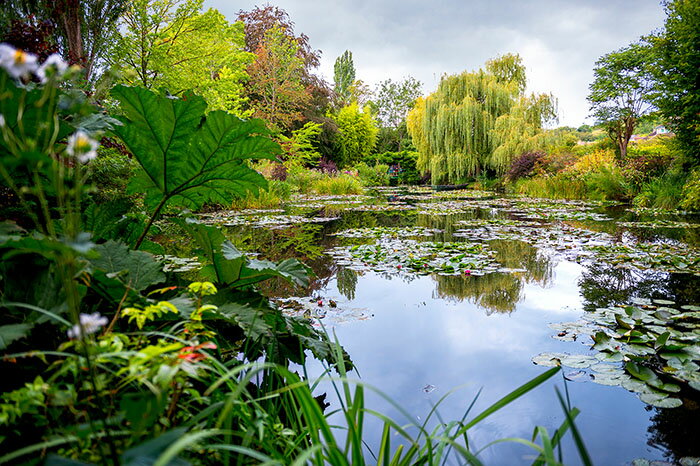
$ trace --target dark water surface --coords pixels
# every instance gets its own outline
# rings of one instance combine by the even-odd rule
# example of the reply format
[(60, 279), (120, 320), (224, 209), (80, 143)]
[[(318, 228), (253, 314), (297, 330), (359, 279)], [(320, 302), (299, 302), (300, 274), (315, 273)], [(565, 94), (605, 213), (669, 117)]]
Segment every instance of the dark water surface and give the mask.
[[(312, 266), (317, 275), (305, 308), (289, 311), (318, 319), (335, 332), (357, 367), (360, 380), (381, 390), (417, 420), (422, 420), (443, 395), (456, 389), (438, 408), (443, 421), (460, 419), (478, 391), (482, 389), (470, 418), (518, 386), (548, 369), (532, 364), (532, 357), (546, 351), (590, 354), (590, 341), (558, 341), (548, 323), (576, 321), (587, 310), (628, 302), (632, 297), (670, 299), (680, 304), (700, 304), (699, 277), (691, 273), (670, 273), (662, 268), (644, 270), (600, 261), (576, 249), (587, 243), (602, 240), (633, 245), (636, 241), (667, 242), (690, 252), (698, 249), (700, 229), (621, 226), (622, 222), (658, 219), (653, 212), (637, 214), (622, 207), (605, 207), (530, 203), (529, 209), (498, 199), (475, 200), (467, 193), (455, 198), (433, 198), (425, 193), (396, 192), (400, 203), (384, 203), (390, 192), (379, 192), (379, 206), (369, 211), (351, 210), (377, 199), (360, 199), (345, 205), (335, 198), (298, 200), (283, 213), (330, 220), (300, 223), (298, 218), (279, 226), (282, 213), (255, 213), (228, 223), (259, 222), (263, 215), (270, 216), (262, 227), (244, 224), (228, 227), (235, 244), (273, 260), (296, 256)], [(576, 421), (595, 464), (629, 464), (636, 458), (675, 460), (688, 456), (700, 456), (700, 411), (696, 400), (686, 400), (682, 408), (664, 409), (651, 407), (623, 388), (593, 384), (585, 372), (567, 368), (562, 372), (573, 380), (566, 383), (572, 405), (582, 410)], [(491, 249), (501, 271), (479, 275), (479, 270), (448, 275), (419, 275), (391, 264), (375, 266), (328, 255), (330, 249), (358, 244), (372, 244), (377, 238), (348, 238), (334, 235), (352, 228), (379, 227), (423, 227), (442, 230), (423, 237), (410, 237), (417, 241), (483, 242)], [(544, 426), (552, 433), (565, 419), (555, 393), (555, 386), (564, 391), (564, 381), (559, 375), (469, 430), (473, 452), (498, 438), (513, 437), (531, 438), (534, 426)], [(531, 240), (533, 230), (519, 228), (508, 239), (490, 239), (485, 225), (466, 227), (456, 222), (477, 219), (534, 219), (537, 231), (570, 228), (588, 232), (584, 238), (554, 232), (546, 245)], [(527, 464), (533, 461), (533, 450), (513, 443), (501, 443), (485, 449), (478, 457), (487, 464)], [(402, 425), (407, 419), (380, 396), (366, 391), (366, 405), (396, 419)], [(365, 427), (368, 444), (376, 452), (382, 424), (370, 420)], [(564, 444), (565, 464), (581, 462), (569, 434)], [(278, 282), (266, 290), (277, 297), (289, 297), (296, 291)], [(482, 238), (454, 236), (456, 229), (477, 230)], [(697, 224), (697, 219), (680, 216), (663, 218)], [(312, 376), (323, 371), (319, 364), (310, 363), (308, 369)], [(445, 206), (428, 210), (422, 203)], [(541, 219), (550, 214), (560, 219)]]

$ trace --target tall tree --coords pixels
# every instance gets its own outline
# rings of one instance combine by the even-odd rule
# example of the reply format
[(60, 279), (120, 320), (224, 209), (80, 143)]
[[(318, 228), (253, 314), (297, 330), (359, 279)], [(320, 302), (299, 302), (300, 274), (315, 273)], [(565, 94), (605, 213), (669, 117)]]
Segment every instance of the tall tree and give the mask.
[(124, 15), (125, 28), (120, 45), (120, 64), (125, 81), (149, 88), (164, 88), (172, 95), (179, 95), (189, 89), (206, 99), (210, 110), (222, 109), (241, 116), (245, 115), (243, 108), (245, 97), (243, 83), (247, 78), (246, 68), (254, 59), (254, 55), (244, 51), (244, 35), (242, 22), (230, 24), (221, 13), (213, 9), (201, 12), (202, 0), (132, 0), (129, 10)]
[(320, 60), (321, 52), (310, 47), (308, 35), (302, 33), (297, 36), (294, 31), (294, 23), (290, 18), (286, 11), (278, 7), (267, 4), (261, 8), (256, 6), (251, 12), (239, 11), (237, 19), (245, 24), (245, 34), (246, 50), (250, 52), (256, 52), (265, 40), (266, 32), (274, 27), (280, 28), (283, 34), (294, 40), (297, 44), (297, 56), (303, 60), (305, 74), (312, 74), (312, 70), (316, 68), (320, 65)]
[(489, 61), (486, 71), (482, 70), (443, 77), (436, 91), (425, 99), (419, 98), (407, 118), (408, 130), (419, 153), (418, 167), (423, 173), (430, 172), (433, 183), (448, 182), (458, 182), (487, 168), (503, 174), (514, 157), (526, 149), (528, 145), (534, 145), (544, 124), (553, 118), (556, 106), (551, 95), (544, 94), (527, 97), (523, 94), (525, 71), (518, 55), (509, 55)]
[(421, 94), (422, 83), (409, 75), (408, 77), (399, 82), (395, 82), (390, 79), (380, 82), (377, 87), (374, 103), (377, 109), (377, 117), (383, 126), (397, 129), (413, 106), (416, 100)]
[(667, 15), (664, 29), (658, 36), (650, 38), (656, 52), (657, 62), (652, 72), (659, 85), (657, 97), (654, 101), (676, 134), (685, 153), (692, 157), (695, 163), (700, 163), (700, 2), (693, 0), (667, 0), (664, 4)]
[(84, 66), (87, 80), (94, 81), (98, 71), (104, 64), (116, 41), (118, 20), (126, 8), (128, 0), (93, 0), (89, 1), (71, 0), (8, 0), (3, 6), (0, 22), (6, 31), (3, 38), (17, 46), (28, 50), (43, 55), (45, 51), (31, 47), (32, 40), (19, 41), (15, 39), (22, 36), (28, 39), (27, 34), (46, 34), (52, 37), (34, 43), (41, 48), (41, 42), (50, 42), (69, 62)]
[[(297, 35), (294, 29), (294, 23), (285, 10), (268, 4), (262, 7), (256, 7), (250, 11), (239, 11), (238, 19), (245, 24), (245, 32), (246, 50), (257, 54), (258, 50), (265, 44), (267, 32), (274, 27), (279, 28), (281, 33), (296, 44), (296, 57), (302, 61), (302, 74), (301, 81), (310, 96), (300, 111), (302, 119), (293, 118), (299, 126), (304, 121), (311, 121), (322, 123), (327, 126), (328, 121), (325, 116), (333, 92), (326, 81), (314, 73), (320, 63), (321, 51), (311, 48), (308, 35), (301, 33)], [(255, 71), (250, 70), (251, 77), (249, 82), (251, 86), (262, 87), (262, 84), (255, 84)], [(269, 44), (265, 48), (270, 49)], [(255, 98), (254, 94), (251, 98)]]
[(354, 85), (356, 77), (356, 72), (353, 61), (352, 52), (346, 50), (343, 54), (336, 59), (334, 66), (334, 89), (338, 102), (340, 106), (345, 106), (350, 104), (352, 100), (352, 86)]
[(338, 161), (340, 166), (351, 165), (359, 161), (364, 157), (370, 155), (376, 143), (377, 135), (378, 130), (368, 107), (361, 109), (356, 102), (348, 106), (344, 107), (332, 116), (338, 127), (338, 133), (335, 139), (335, 145), (339, 159)]
[(650, 71), (650, 64), (652, 60), (652, 48), (646, 44), (636, 43), (629, 46), (603, 56), (596, 61), (594, 72), (594, 80), (590, 86), (588, 100), (591, 106), (592, 115), (596, 118), (597, 122), (605, 127), (609, 136), (617, 145), (622, 159), (626, 157), (628, 144), (640, 117), (644, 116), (653, 108), (650, 102), (653, 83)]
[(266, 32), (264, 39), (258, 46), (256, 53), (256, 60), (248, 69), (250, 80), (247, 89), (255, 116), (267, 120), (273, 128), (280, 130), (291, 130), (295, 122), (302, 120), (302, 110), (310, 103), (311, 95), (302, 81), (304, 70), (304, 62), (298, 54), (298, 46), (296, 41), (289, 37), (281, 27), (274, 26)]

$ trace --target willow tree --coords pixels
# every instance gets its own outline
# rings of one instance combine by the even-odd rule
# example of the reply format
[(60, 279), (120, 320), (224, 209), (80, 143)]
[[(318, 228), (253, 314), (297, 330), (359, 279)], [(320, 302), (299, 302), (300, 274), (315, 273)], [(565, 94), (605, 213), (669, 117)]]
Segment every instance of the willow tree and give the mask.
[(526, 98), (524, 91), (526, 82), (525, 69), (518, 55), (508, 54), (486, 62), (486, 70), (443, 76), (437, 90), (425, 99), (419, 99), (407, 119), (408, 130), (419, 153), (418, 167), (423, 173), (430, 172), (433, 183), (448, 182), (458, 182), (489, 168), (499, 173), (505, 172), (513, 158), (522, 152), (542, 130), (542, 126), (554, 115), (555, 105), (551, 95), (532, 95)]

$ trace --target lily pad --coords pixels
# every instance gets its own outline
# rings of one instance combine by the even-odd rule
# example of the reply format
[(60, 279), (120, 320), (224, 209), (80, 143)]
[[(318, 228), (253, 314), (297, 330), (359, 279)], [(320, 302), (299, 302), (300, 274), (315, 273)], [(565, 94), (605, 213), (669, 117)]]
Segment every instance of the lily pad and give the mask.
[(676, 408), (682, 406), (683, 402), (677, 398), (665, 396), (660, 394), (646, 393), (639, 396), (642, 401), (650, 405), (660, 408)]

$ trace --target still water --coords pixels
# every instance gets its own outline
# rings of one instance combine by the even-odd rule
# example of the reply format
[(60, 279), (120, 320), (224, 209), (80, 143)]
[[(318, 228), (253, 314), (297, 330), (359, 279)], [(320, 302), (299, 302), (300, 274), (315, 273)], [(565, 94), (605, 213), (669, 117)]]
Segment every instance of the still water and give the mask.
[[(443, 396), (453, 391), (437, 409), (443, 421), (459, 419), (480, 390), (471, 417), (523, 383), (548, 369), (532, 363), (532, 358), (543, 351), (589, 354), (591, 341), (558, 341), (548, 324), (575, 321), (588, 310), (630, 302), (632, 298), (670, 299), (680, 304), (700, 304), (700, 278), (692, 273), (677, 273), (667, 266), (647, 267), (596, 257), (587, 246), (603, 243), (633, 245), (639, 242), (666, 244), (681, 255), (693, 256), (700, 244), (696, 219), (685, 216), (668, 216), (663, 228), (646, 222), (662, 218), (655, 212), (633, 212), (621, 206), (550, 203), (497, 198), (481, 193), (455, 193), (441, 198), (430, 192), (380, 191), (373, 197), (297, 199), (282, 212), (254, 212), (226, 220), (229, 235), (238, 246), (273, 260), (296, 256), (312, 267), (317, 275), (309, 292), (287, 311), (318, 320), (335, 333), (358, 369), (352, 376), (384, 392), (419, 423)], [(554, 389), (568, 390), (571, 405), (582, 410), (576, 422), (595, 464), (629, 464), (636, 458), (671, 461), (700, 454), (700, 397), (685, 400), (681, 408), (662, 409), (649, 406), (625, 388), (593, 384), (585, 370), (567, 369), (469, 431), (473, 452), (498, 439), (517, 436), (530, 440), (535, 426), (544, 426), (552, 433), (565, 419)], [(426, 270), (415, 270), (395, 258), (419, 254), (421, 242), (481, 243), (488, 249), (477, 254), (471, 264), (451, 271), (425, 263)], [(484, 449), (478, 456), (486, 464), (529, 464), (534, 458), (532, 450), (514, 443), (500, 443)], [(381, 397), (368, 390), (366, 405), (405, 423), (401, 413)], [(365, 245), (384, 244), (389, 257), (351, 257)], [(365, 428), (369, 448), (376, 452), (382, 424), (369, 421)], [(564, 445), (564, 463), (577, 465), (580, 461), (569, 434)], [(298, 291), (279, 283), (270, 286), (267, 293), (285, 299)], [(312, 362), (307, 366), (311, 376), (322, 373), (321, 366)]]

